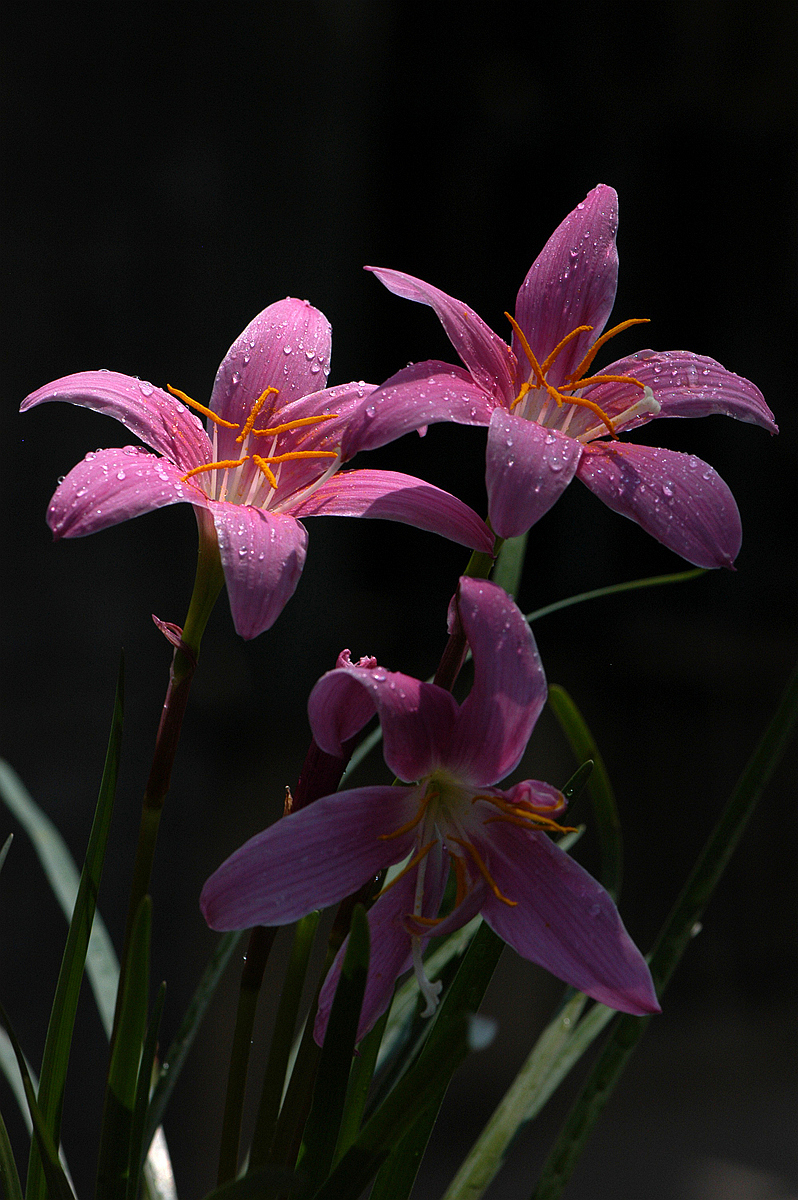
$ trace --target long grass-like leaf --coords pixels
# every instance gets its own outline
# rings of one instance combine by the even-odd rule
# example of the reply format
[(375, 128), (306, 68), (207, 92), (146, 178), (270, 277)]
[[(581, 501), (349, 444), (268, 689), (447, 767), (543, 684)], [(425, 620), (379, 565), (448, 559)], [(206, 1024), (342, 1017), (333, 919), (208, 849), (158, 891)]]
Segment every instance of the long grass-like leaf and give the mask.
[(222, 935), (219, 939), (173, 1041), (164, 1058), (157, 1081), (150, 1100), (145, 1123), (144, 1145), (149, 1145), (156, 1132), (195, 1037), (229, 962), (244, 936), (243, 930)]
[(332, 1164), (344, 1109), (358, 1026), (367, 977), (370, 952), (369, 926), (364, 906), (357, 904), (353, 910), (347, 946), (331, 1009), (317, 1072), (312, 1105), (304, 1131), (304, 1152), (299, 1161), (299, 1167), (309, 1193), (313, 1193), (327, 1175)]
[(30, 1074), (27, 1067), (24, 1056), (4, 1009), (0, 1005), (0, 1024), (4, 1028), (13, 1049), (22, 1081), (33, 1127), (33, 1135), (38, 1145), (49, 1194), (49, 1200), (76, 1200), (58, 1156), (58, 1152), (39, 1108)]
[[(64, 1093), (77, 1007), (95, 913), (118, 777), (123, 719), (123, 666), (120, 665), (106, 759), (86, 855), (80, 879), (51, 1011), (43, 1055), (38, 1093), (38, 1104), (54, 1144), (59, 1142)], [(27, 1187), (28, 1200), (45, 1200), (45, 1181), (36, 1142), (31, 1147)]]
[(132, 1129), (141, 1057), (147, 1018), (151, 918), (152, 904), (148, 895), (140, 903), (134, 922), (128, 950), (128, 958), (116, 1036), (113, 1043), (104, 1106), (99, 1156), (96, 1200), (125, 1200), (130, 1167)]
[(266, 1164), (274, 1135), (290, 1056), (292, 1042), (313, 943), (321, 913), (315, 910), (297, 923), (292, 949), (285, 975), (273, 1031), (272, 1040), (264, 1076), (261, 1095), (250, 1152), (250, 1170)]
[[(67, 920), (71, 920), (78, 892), (79, 875), (68, 847), (53, 823), (39, 808), (9, 764), (0, 759), (0, 798), (24, 827), (29, 836), (55, 896)], [(111, 940), (99, 914), (95, 914), (86, 961), (86, 970), (104, 1028), (110, 1037), (118, 978), (118, 964)]]
[(592, 759), (593, 765), (587, 783), (597, 827), (601, 856), (600, 880), (611, 896), (617, 901), (621, 885), (623, 857), (622, 835), (615, 796), (606, 768), (595, 741), (580, 711), (568, 693), (558, 685), (550, 685), (548, 699), (556, 717), (567, 736), (575, 755), (581, 763)]
[(5, 1124), (0, 1113), (0, 1193), (8, 1200), (23, 1200), (23, 1194), (9, 1138)]
[[(706, 843), (658, 938), (649, 960), (654, 981), (661, 995), (691, 938), (693, 930), (722, 875), (762, 792), (772, 776), (798, 720), (798, 671), (796, 667), (777, 708), (758, 745), (748, 762), (722, 814)], [(557, 1200), (569, 1178), (592, 1130), (651, 1018), (622, 1015), (619, 1019), (572, 1109), (544, 1167), (532, 1200)]]
[(157, 1052), (157, 1041), (165, 997), (166, 983), (161, 983), (149, 1022), (140, 1061), (136, 1091), (130, 1142), (130, 1168), (127, 1189), (127, 1200), (136, 1200), (138, 1192), (146, 1151), (143, 1142), (144, 1127), (148, 1101)]
[[(441, 1048), (466, 1013), (475, 1013), (479, 1008), (504, 946), (500, 938), (483, 922), (478, 928), (440, 1005), (416, 1065), (403, 1078), (384, 1103), (390, 1105), (392, 1096), (402, 1088), (417, 1069), (426, 1067), (441, 1052)], [(440, 1107), (458, 1060), (452, 1062), (451, 1069), (435, 1075), (436, 1083), (425, 1105), (416, 1108), (414, 1117), (404, 1129), (400, 1140), (393, 1142), (389, 1155), (380, 1169), (371, 1195), (373, 1200), (406, 1200), (410, 1193)], [(347, 1160), (345, 1155), (339, 1167)]]
[[(525, 620), (531, 624), (545, 617), (572, 606), (626, 592), (685, 582), (707, 574), (703, 568), (694, 568), (686, 571), (642, 578), (596, 589), (557, 601), (526, 614)], [(381, 728), (377, 727), (362, 740), (353, 753), (342, 779), (342, 785), (378, 744), (382, 738)]]

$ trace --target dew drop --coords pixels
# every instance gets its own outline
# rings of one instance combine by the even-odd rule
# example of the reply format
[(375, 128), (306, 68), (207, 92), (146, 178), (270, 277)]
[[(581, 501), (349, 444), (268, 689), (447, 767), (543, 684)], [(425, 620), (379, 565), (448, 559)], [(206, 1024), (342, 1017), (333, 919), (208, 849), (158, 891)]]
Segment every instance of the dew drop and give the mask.
[(282, 350), (285, 355), (290, 355), (292, 352), (292, 347), (288, 344), (283, 344)]

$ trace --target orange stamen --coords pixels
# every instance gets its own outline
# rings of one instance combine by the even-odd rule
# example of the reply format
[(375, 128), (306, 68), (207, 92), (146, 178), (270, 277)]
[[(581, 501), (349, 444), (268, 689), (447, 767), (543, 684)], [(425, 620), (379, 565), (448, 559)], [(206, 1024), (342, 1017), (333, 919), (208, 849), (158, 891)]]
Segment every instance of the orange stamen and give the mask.
[(508, 319), (521, 344), (525, 354), (528, 359), (536, 378), (538, 386), (545, 386), (545, 381), (541, 367), (532, 351), (524, 334), (515, 320), (509, 313), (505, 312), (505, 315)]
[(238, 467), (248, 460), (248, 455), (238, 460), (225, 460), (211, 463), (195, 467), (190, 470), (181, 478), (181, 482), (188, 480), (191, 477), (201, 473), (219, 469), (225, 469)]
[(227, 421), (221, 418), (205, 406), (195, 401), (183, 392), (167, 384), (167, 390), (188, 405), (204, 415), (216, 424), (227, 428), (234, 429), (239, 428), (238, 424)]
[(594, 326), (586, 325), (581, 325), (570, 331), (557, 345), (546, 358), (541, 365), (541, 370), (544, 376), (556, 358), (564, 347), (575, 337), (582, 332), (591, 332)]
[(490, 817), (485, 820), (484, 824), (499, 820), (506, 820), (511, 823), (528, 827), (528, 823), (540, 828), (553, 832), (562, 833), (574, 832), (576, 828), (563, 826), (550, 818), (526, 808), (514, 805), (500, 797), (485, 795), (476, 795), (471, 803), (477, 800), (484, 800), (498, 808), (503, 815)]
[(333, 419), (341, 415), (336, 413), (328, 413), (298, 419), (270, 428), (253, 431), (253, 436), (257, 437), (274, 436), (304, 426)]
[(239, 443), (243, 443), (251, 431), (255, 421), (267, 397), (272, 394), (277, 395), (280, 390), (275, 387), (271, 386), (266, 388), (254, 403), (240, 434), (236, 440)]
[[(403, 878), (408, 872), (420, 863), (436, 843), (437, 839), (433, 839), (416, 853), (405, 866), (374, 898), (375, 902), (378, 899)], [(414, 918), (420, 920), (424, 918)]]
[(468, 887), (465, 869), (462, 859), (458, 856), (452, 854), (451, 859), (451, 864), (455, 874), (456, 882), (456, 893), (453, 906), (453, 910), (457, 908), (465, 897), (468, 891)]
[(273, 489), (276, 490), (278, 485), (276, 477), (265, 459), (257, 455), (252, 456), (253, 461), (265, 476)]
[(430, 802), (440, 796), (439, 792), (433, 790), (427, 792), (421, 800), (418, 811), (415, 817), (410, 821), (389, 834), (379, 835), (379, 840), (389, 840), (408, 832), (415, 828), (422, 819)]
[(603, 382), (622, 382), (631, 383), (645, 391), (645, 386), (642, 382), (631, 376), (625, 375), (619, 375), (599, 374), (594, 376), (585, 377), (573, 382), (562, 384), (562, 388), (582, 387)]
[(336, 451), (323, 451), (299, 451), (289, 452), (282, 454), (269, 456), (261, 461), (272, 463), (278, 463), (291, 460), (324, 457), (331, 457), (335, 458), (338, 456)]
[(594, 342), (576, 369), (568, 378), (574, 381), (579, 380), (591, 364), (601, 346), (613, 337), (634, 325), (651, 322), (649, 318), (633, 318), (620, 323), (604, 333)]
[(489, 872), (486, 865), (473, 845), (461, 839), (449, 835), (449, 840), (453, 841), (460, 845), (470, 854), (483, 877), (488, 884), (496, 898), (510, 906), (517, 906), (518, 902), (510, 900), (502, 894)]

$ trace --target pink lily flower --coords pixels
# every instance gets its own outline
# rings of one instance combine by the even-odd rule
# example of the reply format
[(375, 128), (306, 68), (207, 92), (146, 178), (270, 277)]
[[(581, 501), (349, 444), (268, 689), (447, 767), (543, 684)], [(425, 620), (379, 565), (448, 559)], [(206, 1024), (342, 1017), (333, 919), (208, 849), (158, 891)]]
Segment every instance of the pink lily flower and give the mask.
[[(374, 387), (358, 381), (327, 389), (332, 329), (323, 314), (305, 301), (289, 298), (266, 307), (243, 331), (220, 364), (208, 408), (170, 387), (168, 393), (142, 380), (109, 371), (82, 372), (55, 381), (29, 395), (21, 406), (22, 412), (47, 401), (62, 400), (113, 416), (157, 453), (133, 445), (90, 453), (60, 482), (46, 516), (55, 537), (80, 537), (166, 505), (183, 502), (194, 505), (201, 536), (217, 540), (235, 627), (240, 636), (251, 639), (272, 625), (295, 590), (305, 562), (307, 533), (299, 518), (320, 515), (383, 517), (442, 534), (475, 550), (490, 551), (494, 541), (488, 529), (472, 510), (451, 495), (412, 476), (379, 470), (337, 471), (359, 449), (357, 437), (346, 437), (348, 428)], [(186, 404), (206, 417), (207, 429)]]
[(593, 373), (593, 358), (607, 340), (641, 320), (626, 320), (603, 333), (615, 299), (618, 263), (615, 240), (618, 221), (617, 195), (612, 188), (599, 184), (558, 227), (531, 268), (518, 294), (510, 346), (491, 330), (470, 307), (421, 280), (394, 270), (370, 268), (392, 293), (432, 307), (468, 370), (436, 361), (414, 364), (396, 374), (371, 396), (352, 434), (362, 446), (374, 447), (411, 430), (444, 420), (489, 426), (486, 475), (490, 524), (501, 537), (517, 536), (527, 530), (550, 508), (575, 475), (609, 507), (629, 518), (682, 557), (701, 567), (731, 566), (742, 541), (739, 513), (729, 488), (711, 467), (692, 455), (620, 441), (617, 437), (658, 417), (699, 417), (718, 412), (778, 432), (773, 417), (759, 390), (712, 359), (686, 351), (639, 351)]
[[(325, 797), (275, 823), (236, 851), (205, 883), (200, 903), (207, 922), (216, 930), (291, 923), (317, 907), (325, 907), (353, 893), (382, 869), (408, 860), (369, 911), (372, 953), (358, 1036), (363, 1036), (389, 1004), (397, 977), (412, 965), (431, 1015), (440, 987), (425, 976), (422, 955), (428, 940), (459, 928), (480, 912), (496, 933), (518, 952), (594, 998), (623, 1011), (639, 1014), (660, 1011), (647, 965), (630, 938), (608, 893), (548, 836), (564, 831), (556, 821), (566, 805), (562, 794), (549, 784), (527, 779), (504, 791), (494, 785), (518, 765), (547, 695), (545, 677), (530, 628), (508, 595), (495, 584), (463, 577), (459, 594), (459, 612), (474, 658), (474, 684), (461, 706), (442, 688), (362, 661), (355, 665), (345, 659), (317, 683), (308, 703), (315, 741), (329, 754), (341, 754), (342, 743), (359, 730), (376, 709), (381, 721), (386, 764), (406, 784), (345, 790)], [(322, 1042), (342, 958), (342, 949), (322, 989), (315, 1035)], [(450, 866), (457, 886), (451, 911), (439, 914)]]

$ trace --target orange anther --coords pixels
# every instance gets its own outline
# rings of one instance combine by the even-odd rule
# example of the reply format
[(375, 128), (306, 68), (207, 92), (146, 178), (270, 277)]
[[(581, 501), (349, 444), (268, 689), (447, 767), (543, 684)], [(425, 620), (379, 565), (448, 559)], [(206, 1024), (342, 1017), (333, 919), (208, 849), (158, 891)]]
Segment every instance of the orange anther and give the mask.
[(241, 432), (236, 441), (240, 443), (244, 442), (251, 431), (255, 421), (267, 397), (272, 394), (277, 395), (280, 389), (271, 386), (266, 388), (256, 400), (253, 405), (243, 427)]
[(248, 460), (248, 455), (238, 460), (227, 460), (219, 461), (195, 467), (190, 470), (181, 478), (181, 482), (185, 481), (192, 477), (201, 473), (219, 469), (225, 469), (238, 467)]
[(478, 869), (488, 884), (496, 898), (503, 902), (509, 906), (517, 906), (517, 901), (511, 900), (503, 895), (490, 874), (486, 865), (473, 845), (461, 839), (448, 835), (448, 840), (453, 841), (460, 845), (469, 853)]
[(651, 322), (649, 318), (633, 318), (620, 323), (602, 334), (592, 345), (585, 356), (569, 379), (575, 382), (580, 380), (592, 362), (601, 346), (613, 337), (634, 325)]
[(258, 437), (275, 436), (281, 433), (293, 430), (297, 428), (334, 419), (340, 415), (336, 413), (331, 413), (327, 414), (321, 414), (293, 420), (274, 427), (253, 431), (253, 436)]

